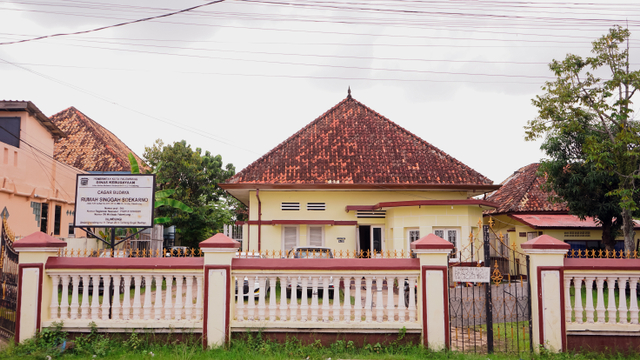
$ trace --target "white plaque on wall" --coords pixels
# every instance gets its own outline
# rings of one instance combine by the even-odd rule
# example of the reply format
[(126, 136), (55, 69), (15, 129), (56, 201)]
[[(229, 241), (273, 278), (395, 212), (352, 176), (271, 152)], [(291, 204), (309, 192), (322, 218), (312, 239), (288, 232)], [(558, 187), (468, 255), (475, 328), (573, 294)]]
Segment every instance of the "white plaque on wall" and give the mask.
[(482, 282), (486, 283), (490, 282), (490, 268), (486, 267), (453, 267), (453, 282)]

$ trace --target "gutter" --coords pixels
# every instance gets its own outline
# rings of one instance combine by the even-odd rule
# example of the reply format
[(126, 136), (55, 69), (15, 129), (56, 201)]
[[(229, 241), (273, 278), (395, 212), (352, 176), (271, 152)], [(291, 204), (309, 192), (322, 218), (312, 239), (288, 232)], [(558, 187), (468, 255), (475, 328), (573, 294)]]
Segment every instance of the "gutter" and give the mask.
[[(261, 227), (262, 223), (261, 216), (261, 200), (259, 196), (259, 189), (256, 189), (256, 197), (258, 201), (258, 251), (260, 254), (261, 248)], [(249, 248), (247, 248), (248, 252)]]

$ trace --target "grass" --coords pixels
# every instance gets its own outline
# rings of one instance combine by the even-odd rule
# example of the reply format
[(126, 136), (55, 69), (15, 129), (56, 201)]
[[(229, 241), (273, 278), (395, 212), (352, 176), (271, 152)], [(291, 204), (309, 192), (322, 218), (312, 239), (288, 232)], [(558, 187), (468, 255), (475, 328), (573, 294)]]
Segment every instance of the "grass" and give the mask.
[[(184, 360), (217, 359), (225, 360), (246, 359), (276, 360), (293, 359), (403, 359), (411, 360), (424, 359), (440, 359), (499, 360), (514, 359), (513, 354), (464, 354), (452, 351), (433, 351), (420, 346), (403, 344), (404, 332), (400, 332), (396, 340), (385, 344), (378, 343), (357, 347), (350, 341), (338, 340), (334, 343), (324, 344), (318, 340), (311, 344), (304, 344), (292, 337), (284, 343), (272, 342), (263, 337), (261, 333), (246, 333), (235, 337), (227, 346), (203, 350), (200, 336), (192, 335), (183, 336), (180, 341), (170, 335), (168, 338), (160, 339), (153, 333), (134, 333), (109, 337), (99, 333), (93, 325), (91, 333), (75, 338), (72, 344), (62, 330), (62, 324), (58, 323), (53, 327), (45, 329), (37, 336), (18, 345), (11, 343), (0, 352), (0, 359), (97, 359), (172, 359)], [(621, 354), (608, 355), (589, 353), (568, 353), (552, 354), (543, 350), (540, 354), (521, 353), (517, 357), (523, 360), (534, 359), (568, 359), (580, 360), (593, 359), (636, 359), (636, 354), (627, 355)], [(61, 344), (65, 344), (64, 351)]]

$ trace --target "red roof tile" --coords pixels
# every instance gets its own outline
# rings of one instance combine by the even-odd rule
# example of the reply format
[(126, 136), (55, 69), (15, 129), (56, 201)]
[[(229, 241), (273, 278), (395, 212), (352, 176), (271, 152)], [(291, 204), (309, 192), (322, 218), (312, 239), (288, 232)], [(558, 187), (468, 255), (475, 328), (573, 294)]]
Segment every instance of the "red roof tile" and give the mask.
[(498, 208), (491, 210), (485, 211), (485, 214), (548, 212), (569, 212), (566, 203), (553, 203), (549, 201), (549, 196), (553, 194), (543, 191), (540, 186), (546, 181), (544, 177), (536, 175), (540, 163), (534, 163), (521, 168), (503, 182), (502, 187), (488, 196), (486, 200), (499, 204)]
[(492, 181), (425, 141), (348, 96), (348, 97), (231, 178), (226, 184), (411, 184), (434, 185), (491, 185)]
[(56, 141), (54, 149), (54, 159), (85, 171), (130, 171), (130, 166), (128, 158), (128, 153), (133, 153), (142, 167), (143, 161), (116, 136), (108, 130), (73, 107), (71, 107), (50, 117), (54, 124), (66, 133), (67, 137)]

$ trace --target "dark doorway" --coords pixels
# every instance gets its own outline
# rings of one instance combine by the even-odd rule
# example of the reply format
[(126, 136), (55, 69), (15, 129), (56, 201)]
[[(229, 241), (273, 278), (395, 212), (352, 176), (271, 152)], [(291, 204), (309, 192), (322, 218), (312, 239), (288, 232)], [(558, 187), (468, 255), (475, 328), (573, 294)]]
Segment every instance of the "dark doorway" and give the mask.
[(360, 225), (358, 229), (359, 233), (359, 248), (366, 257), (367, 251), (371, 252), (371, 226), (365, 225)]

